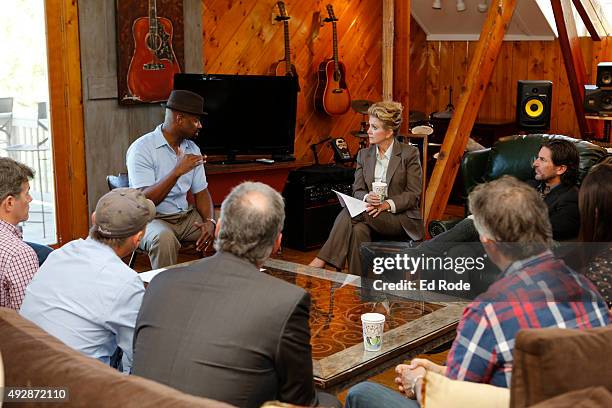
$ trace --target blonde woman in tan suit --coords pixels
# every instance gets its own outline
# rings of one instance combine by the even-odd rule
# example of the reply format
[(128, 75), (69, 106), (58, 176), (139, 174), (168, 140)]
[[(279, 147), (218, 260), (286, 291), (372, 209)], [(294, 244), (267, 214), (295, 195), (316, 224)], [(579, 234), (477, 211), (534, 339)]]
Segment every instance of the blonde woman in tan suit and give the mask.
[[(402, 104), (395, 102), (378, 102), (369, 107), (369, 128), (368, 133), (370, 146), (359, 151), (356, 161), (355, 179), (353, 186), (353, 197), (368, 202), (367, 211), (351, 219), (347, 210), (343, 209), (336, 219), (329, 237), (317, 256), (309, 265), (320, 268), (328, 264), (341, 269), (348, 259), (349, 273), (361, 275), (359, 248), (361, 243), (372, 241), (372, 232), (383, 238), (421, 240), (423, 236), (423, 224), (420, 209), (421, 183), (422, 173), (418, 150), (414, 147), (395, 140), (402, 121)], [(381, 202), (380, 197), (372, 191), (372, 184), (375, 180), (387, 182), (388, 189), (386, 199)]]

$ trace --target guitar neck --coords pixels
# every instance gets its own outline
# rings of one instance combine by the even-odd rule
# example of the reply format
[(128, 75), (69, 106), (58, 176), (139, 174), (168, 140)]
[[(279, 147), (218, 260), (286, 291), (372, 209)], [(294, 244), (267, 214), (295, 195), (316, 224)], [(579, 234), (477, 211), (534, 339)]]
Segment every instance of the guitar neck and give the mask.
[(338, 46), (337, 31), (336, 22), (334, 21), (332, 22), (333, 30), (333, 51), (334, 67), (337, 72), (338, 68), (338, 60), (339, 62), (338, 55)]
[(283, 21), (284, 27), (284, 38), (285, 56), (285, 60), (287, 72), (291, 72), (291, 60), (290, 45), (289, 30), (288, 21)]
[(157, 23), (156, 0), (150, 0), (148, 1), (149, 15), (149, 30), (150, 34), (156, 34), (158, 29), (157, 24)]

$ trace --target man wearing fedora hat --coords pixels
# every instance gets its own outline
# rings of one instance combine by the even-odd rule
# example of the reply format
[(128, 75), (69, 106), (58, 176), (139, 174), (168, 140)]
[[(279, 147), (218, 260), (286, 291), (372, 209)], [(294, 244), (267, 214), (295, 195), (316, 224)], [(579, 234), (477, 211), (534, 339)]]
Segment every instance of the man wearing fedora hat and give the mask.
[(87, 239), (77, 239), (52, 252), (27, 287), (20, 314), (77, 351), (108, 364), (117, 353), (118, 347), (123, 353), (123, 371), (129, 372), (132, 360), (132, 344), (135, 324), (144, 294), (144, 286), (137, 273), (128, 267), (121, 258), (131, 254), (142, 238), (148, 223), (155, 215), (155, 206), (140, 190), (120, 187), (104, 195), (98, 202), (92, 217), (92, 226)]
[[(200, 95), (186, 90), (173, 90), (166, 104), (165, 121), (155, 129), (136, 140), (129, 148), (127, 154), (127, 166), (130, 187), (140, 189), (156, 205), (157, 215), (148, 227), (140, 246), (144, 250), (148, 252), (152, 267), (154, 269), (176, 264), (178, 252), (182, 242), (195, 242), (197, 250), (203, 250), (212, 242), (215, 223), (213, 216), (213, 207), (203, 166), (204, 160), (199, 148), (194, 141), (202, 127), (199, 117), (206, 114), (203, 109), (204, 101)], [(187, 202), (187, 194), (190, 190), (194, 198), (194, 208)]]

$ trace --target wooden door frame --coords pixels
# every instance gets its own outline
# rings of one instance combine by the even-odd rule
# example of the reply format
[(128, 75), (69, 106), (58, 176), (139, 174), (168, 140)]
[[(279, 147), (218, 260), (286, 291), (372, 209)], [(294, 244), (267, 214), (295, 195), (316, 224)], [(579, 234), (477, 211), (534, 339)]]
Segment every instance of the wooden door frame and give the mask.
[(52, 148), (55, 193), (57, 244), (60, 246), (74, 239), (87, 236), (89, 221), (87, 201), (87, 181), (85, 159), (84, 130), (79, 39), (78, 12), (77, 2), (73, 0), (45, 0), (45, 15), (49, 86), (50, 120), (53, 141)]

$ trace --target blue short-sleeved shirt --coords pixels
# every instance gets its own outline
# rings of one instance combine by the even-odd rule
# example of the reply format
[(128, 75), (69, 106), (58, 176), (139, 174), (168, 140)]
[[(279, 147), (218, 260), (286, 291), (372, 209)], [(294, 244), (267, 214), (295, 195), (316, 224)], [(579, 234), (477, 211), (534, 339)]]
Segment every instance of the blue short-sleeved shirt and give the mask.
[(92, 239), (88, 238), (75, 240), (52, 252), (26, 288), (25, 297), (20, 310), (20, 314), (63, 342), (74, 349), (108, 364), (118, 345), (124, 351), (124, 371), (128, 373), (132, 363), (132, 353), (134, 328), (145, 290), (142, 282), (137, 273), (128, 267), (110, 247)]
[[(131, 144), (127, 152), (127, 164), (130, 187), (135, 188), (148, 187), (158, 182), (169, 174), (180, 159), (164, 138), (160, 124), (155, 130), (144, 135)], [(208, 185), (203, 165), (199, 165), (180, 177), (165, 199), (156, 206), (158, 214), (173, 214), (188, 210), (188, 205), (186, 195), (189, 190), (194, 194), (206, 189)], [(192, 140), (182, 140), (180, 147), (181, 151), (185, 154), (201, 155), (201, 151)]]

